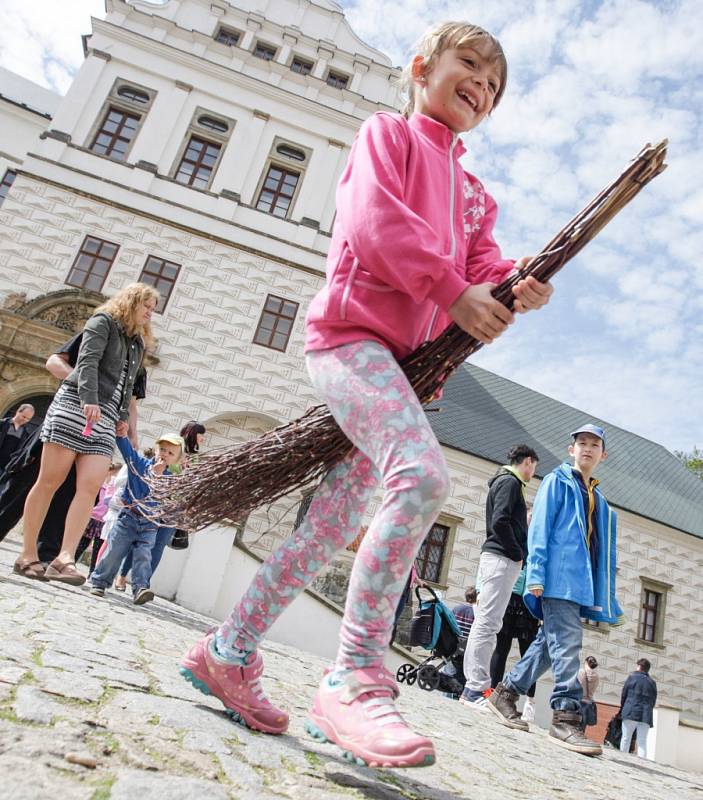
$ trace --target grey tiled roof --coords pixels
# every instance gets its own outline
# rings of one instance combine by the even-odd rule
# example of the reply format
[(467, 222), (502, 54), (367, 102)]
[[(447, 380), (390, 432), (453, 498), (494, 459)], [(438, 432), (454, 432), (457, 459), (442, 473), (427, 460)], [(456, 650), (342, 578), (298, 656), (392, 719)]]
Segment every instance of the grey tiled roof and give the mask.
[(427, 415), (441, 444), (502, 465), (511, 445), (523, 443), (533, 447), (540, 457), (537, 475), (541, 478), (568, 457), (569, 432), (586, 422), (595, 422), (606, 430), (608, 457), (598, 468), (597, 475), (610, 504), (703, 539), (703, 482), (684, 467), (680, 461), (664, 447), (478, 367), (465, 363), (447, 383), (442, 399), (431, 406), (443, 410)]

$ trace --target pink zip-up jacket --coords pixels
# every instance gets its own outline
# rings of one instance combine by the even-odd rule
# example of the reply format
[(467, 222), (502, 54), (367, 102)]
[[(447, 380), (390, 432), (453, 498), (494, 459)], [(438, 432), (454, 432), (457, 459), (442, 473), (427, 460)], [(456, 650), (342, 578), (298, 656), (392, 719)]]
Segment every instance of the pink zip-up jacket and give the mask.
[(514, 261), (503, 259), (492, 234), (498, 208), (479, 181), (460, 167), (459, 158), (466, 151), (460, 139), (441, 123), (417, 112), (408, 120), (398, 114), (379, 112), (367, 119), (359, 131), (337, 190), (337, 212), (328, 259), (326, 285), (313, 299), (306, 318), (306, 352), (330, 348), (362, 340), (378, 341), (388, 347), (396, 358), (401, 359), (424, 341), (436, 338), (451, 322), (447, 311), (468, 285), (501, 281), (514, 269)]

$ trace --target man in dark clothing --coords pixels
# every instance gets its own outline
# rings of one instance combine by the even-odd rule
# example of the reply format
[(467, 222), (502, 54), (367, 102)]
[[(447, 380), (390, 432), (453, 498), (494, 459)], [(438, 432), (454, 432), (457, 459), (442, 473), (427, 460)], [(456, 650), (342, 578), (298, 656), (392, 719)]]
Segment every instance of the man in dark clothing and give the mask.
[(657, 698), (657, 684), (649, 675), (650, 663), (646, 658), (642, 658), (637, 661), (637, 670), (629, 675), (622, 688), (621, 697), (622, 734), (620, 750), (628, 754), (630, 750), (632, 736), (636, 729), (637, 755), (642, 758), (647, 758), (647, 739), (650, 728), (653, 724), (653, 711)]
[(536, 451), (526, 445), (517, 445), (508, 452), (508, 465), (503, 466), (489, 482), (489, 490), (486, 502), (486, 538), (480, 555), (477, 585), (479, 596), (476, 616), (468, 640), (464, 658), (465, 687), (460, 700), (464, 705), (483, 707), (491, 688), (489, 666), (496, 643), (496, 635), (501, 628), (503, 619), (514, 585), (527, 554), (527, 510), (524, 492), (526, 486), (533, 477), (538, 461)]
[(30, 434), (30, 429), (27, 425), (33, 417), (36, 409), (30, 404), (24, 403), (19, 406), (14, 415), (0, 420), (0, 476), (16, 452)]

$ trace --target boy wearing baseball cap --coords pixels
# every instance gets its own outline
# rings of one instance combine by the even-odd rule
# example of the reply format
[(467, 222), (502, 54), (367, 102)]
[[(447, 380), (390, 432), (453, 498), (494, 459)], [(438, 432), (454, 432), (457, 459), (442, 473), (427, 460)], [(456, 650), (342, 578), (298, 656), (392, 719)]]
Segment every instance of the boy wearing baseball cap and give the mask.
[(155, 502), (149, 499), (149, 484), (143, 479), (147, 474), (161, 475), (180, 471), (180, 463), (184, 450), (184, 440), (176, 433), (165, 433), (155, 441), (155, 457), (147, 459), (135, 450), (127, 437), (127, 423), (117, 423), (117, 445), (128, 467), (128, 481), (122, 497), (123, 506), (115, 523), (109, 534), (107, 548), (91, 576), (91, 594), (101, 597), (112, 583), (125, 556), (132, 550), (132, 582), (133, 604), (141, 605), (153, 599), (154, 594), (149, 587), (151, 576), (151, 552), (155, 542), (158, 525), (150, 513), (147, 518), (142, 511), (155, 509)]
[(525, 602), (532, 615), (544, 621), (536, 638), (525, 654), (489, 697), (487, 706), (508, 727), (524, 730), (530, 729), (516, 709), (516, 700), (551, 666), (554, 677), (554, 686), (550, 699), (553, 714), (549, 737), (565, 748), (589, 755), (601, 754), (601, 746), (585, 737), (580, 728), (582, 689), (578, 679), (582, 641), (582, 618), (616, 624), (621, 623), (623, 615), (615, 597), (616, 549), (616, 519), (592, 474), (607, 456), (605, 431), (599, 426), (589, 422), (571, 433), (572, 444), (567, 448), (574, 465), (564, 462), (545, 477), (534, 501), (532, 520), (529, 526)]

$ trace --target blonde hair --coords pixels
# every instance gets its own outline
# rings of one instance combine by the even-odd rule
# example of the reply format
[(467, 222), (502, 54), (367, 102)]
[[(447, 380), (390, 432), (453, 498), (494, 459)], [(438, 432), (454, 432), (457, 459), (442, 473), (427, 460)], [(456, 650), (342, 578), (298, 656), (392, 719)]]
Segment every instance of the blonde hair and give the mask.
[[(478, 45), (486, 47), (485, 57), (498, 66), (500, 73), (500, 85), (494, 99), (493, 108), (497, 106), (505, 90), (508, 72), (506, 59), (502, 47), (496, 38), (479, 26), (464, 22), (445, 22), (432, 27), (420, 39), (415, 46), (415, 54), (424, 57), (424, 74), (427, 75), (432, 69), (436, 60), (445, 50)], [(411, 61), (403, 71), (399, 82), (401, 90), (406, 98), (402, 113), (408, 119), (414, 111), (414, 84)]]
[(137, 335), (141, 336), (147, 349), (152, 349), (154, 342), (150, 321), (138, 326), (136, 320), (136, 311), (139, 305), (153, 299), (157, 304), (160, 296), (155, 288), (144, 283), (131, 283), (98, 308), (94, 313), (103, 312), (108, 314), (115, 320), (122, 324), (127, 335), (131, 337)]

